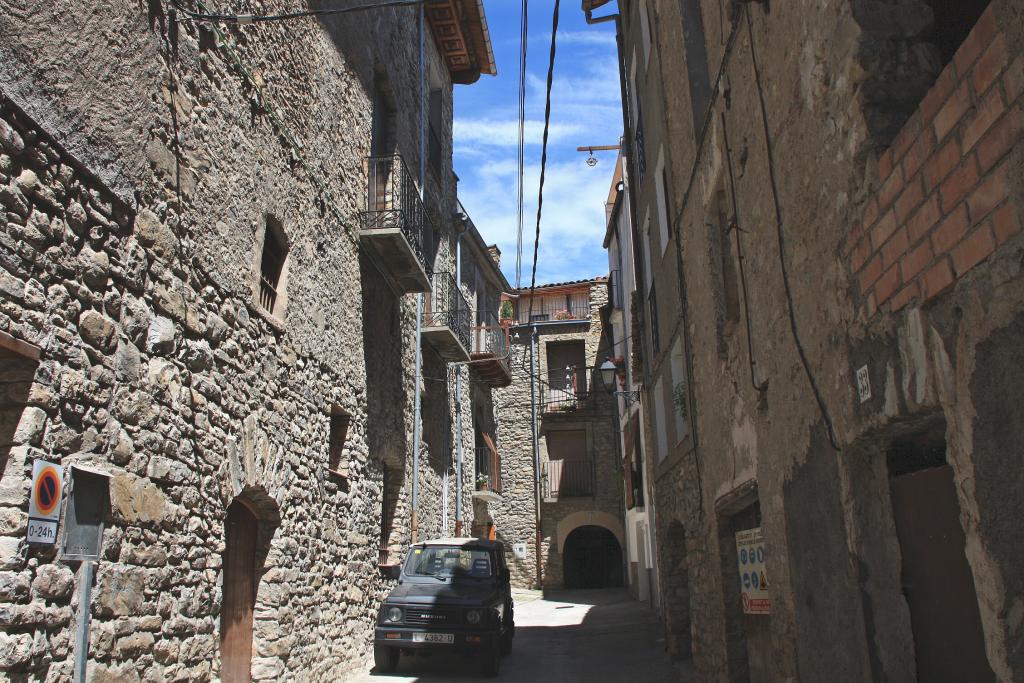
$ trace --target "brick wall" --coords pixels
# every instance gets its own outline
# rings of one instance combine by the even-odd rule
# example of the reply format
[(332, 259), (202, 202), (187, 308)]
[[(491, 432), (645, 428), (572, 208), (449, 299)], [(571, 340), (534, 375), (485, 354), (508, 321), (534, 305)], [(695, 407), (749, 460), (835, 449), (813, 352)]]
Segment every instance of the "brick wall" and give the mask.
[(878, 310), (894, 312), (914, 301), (924, 302), (940, 294), (984, 260), (1021, 229), (1020, 204), (1013, 199), (1012, 184), (1020, 181), (1011, 173), (1011, 151), (1019, 143), (1024, 125), (1024, 56), (1012, 48), (1015, 37), (1004, 34), (995, 3), (989, 7), (891, 145), (878, 160), (879, 188), (866, 204), (862, 221), (849, 236), (846, 248), (861, 300), (870, 317)]

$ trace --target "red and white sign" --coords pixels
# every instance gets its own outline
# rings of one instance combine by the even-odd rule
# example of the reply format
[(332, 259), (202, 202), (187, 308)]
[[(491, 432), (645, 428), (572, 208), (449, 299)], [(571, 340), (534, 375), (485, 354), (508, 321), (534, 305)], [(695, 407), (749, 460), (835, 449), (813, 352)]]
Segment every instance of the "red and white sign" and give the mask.
[(51, 545), (56, 542), (61, 503), (63, 492), (63, 467), (43, 460), (35, 460), (33, 464), (32, 484), (29, 507), (29, 517), (27, 531), (27, 541), (31, 544)]
[(743, 611), (747, 614), (769, 614), (771, 610), (771, 603), (765, 563), (765, 551), (761, 527), (736, 532), (736, 540), (738, 555), (738, 565)]

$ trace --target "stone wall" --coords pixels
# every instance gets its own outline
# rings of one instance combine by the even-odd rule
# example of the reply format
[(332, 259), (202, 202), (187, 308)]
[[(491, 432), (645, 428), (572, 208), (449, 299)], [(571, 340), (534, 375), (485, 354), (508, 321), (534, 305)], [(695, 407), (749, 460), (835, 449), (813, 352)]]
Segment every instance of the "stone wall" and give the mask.
[[(1012, 548), (1021, 526), (1007, 521), (1001, 501), (1024, 496), (1007, 454), (996, 450), (1024, 431), (1014, 379), (1015, 353), (1009, 345), (1021, 318), (1020, 218), (1023, 190), (1020, 87), (1024, 74), (1024, 17), (1016, 3), (994, 0), (947, 67), (929, 69), (928, 9), (915, 2), (879, 3), (840, 0), (799, 6), (700, 2), (712, 82), (721, 65), (725, 77), (699, 145), (685, 82), (684, 32), (675, 2), (651, 1), (654, 56), (640, 79), (666, 92), (664, 116), (645, 119), (645, 133), (680, 142), (669, 145), (667, 207), (677, 252), (692, 394), (694, 442), (663, 469), (654, 468), (660, 560), (671, 646), (683, 657), (692, 654), (700, 679), (908, 680), (916, 675), (913, 632), (900, 584), (899, 542), (895, 534), (886, 459), (895, 442), (937, 427), (953, 475), (989, 666), (1001, 681), (1020, 677), (1019, 624), (1005, 621), (1021, 578)], [(765, 535), (773, 602), (770, 616), (742, 616), (735, 564), (735, 530), (760, 525)], [(626, 55), (641, 53), (643, 41), (632, 3), (626, 22)], [(871, 395), (861, 401), (856, 373), (865, 368)], [(732, 323), (719, 325), (728, 297), (735, 296)], [(744, 283), (721, 267), (729, 260), (744, 267)], [(690, 617), (691, 654), (686, 651), (684, 605)], [(1007, 369), (1001, 378), (991, 371), (1000, 358)], [(689, 600), (669, 595), (685, 584)], [(710, 220), (724, 206), (725, 223)]]
[[(361, 163), (369, 148), (370, 94), (375, 73), (386, 73), (397, 96), (398, 148), (413, 169), (418, 166), (417, 46), (415, 13), (407, 9), (380, 10), (341, 20), (237, 27), (220, 36), (188, 22), (172, 25), (156, 5), (149, 17), (119, 2), (105, 2), (80, 15), (75, 8), (3, 15), (0, 30), (9, 37), (0, 48), (0, 331), (43, 349), (36, 369), (18, 369), (5, 357), (6, 417), (25, 407), (12, 434), (0, 486), (0, 606), (0, 669), (23, 681), (70, 680), (74, 570), (55, 551), (29, 548), (24, 544), (29, 475), (34, 458), (85, 464), (110, 472), (112, 513), (95, 582), (89, 680), (209, 680), (218, 676), (224, 514), (232, 500), (245, 500), (263, 514), (265, 560), (255, 608), (253, 677), (259, 680), (338, 680), (368, 653), (377, 606), (390, 587), (377, 570), (384, 466), (395, 476), (392, 549), (409, 542), (413, 402), (414, 298), (397, 297), (358, 248), (356, 232), (367, 180)], [(443, 473), (450, 465), (454, 400), (445, 366), (425, 347), (423, 395), (440, 398), (425, 413), (420, 472), (420, 537), (440, 534)], [(288, 246), (287, 307), (277, 316), (264, 310), (253, 295), (268, 215), (280, 223)], [(329, 411), (336, 405), (351, 416), (345, 448), (347, 479), (327, 472)], [(440, 178), (427, 177), (439, 216), (451, 216), (454, 185), (448, 161)], [(451, 83), (439, 68), (445, 111), (445, 153), (450, 159)], [(49, 68), (70, 58), (77, 63), (74, 72)], [(428, 37), (428, 64), (441, 62)], [(109, 37), (66, 43), (69, 35)]]
[[(511, 331), (511, 364), (513, 380), (509, 386), (494, 392), (494, 407), (497, 418), (497, 444), (501, 457), (502, 499), (500, 503), (488, 505), (488, 512), (495, 525), (497, 537), (505, 543), (507, 557), (514, 585), (521, 588), (537, 588), (543, 578), (537, 576), (536, 533), (537, 510), (535, 484), (535, 471), (531, 425), (529, 351), (529, 335), (522, 327)], [(527, 551), (525, 559), (516, 559), (512, 553), (513, 543), (525, 543)]]

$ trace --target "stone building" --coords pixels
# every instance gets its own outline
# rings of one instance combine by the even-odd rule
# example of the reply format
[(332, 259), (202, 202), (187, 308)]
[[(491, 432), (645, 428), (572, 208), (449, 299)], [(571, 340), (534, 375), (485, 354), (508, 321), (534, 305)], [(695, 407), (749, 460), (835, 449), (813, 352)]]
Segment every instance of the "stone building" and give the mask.
[[(670, 651), (692, 661), (698, 680), (1020, 680), (1024, 675), (1021, 539), (1024, 526), (1011, 507), (1024, 496), (1018, 456), (1024, 433), (1020, 394), (1024, 324), (1021, 213), (1024, 190), (1024, 12), (1015, 0), (777, 3), (647, 0), (583, 0), (589, 20), (618, 23), (625, 136), (644, 296), (633, 315), (643, 323), (644, 403), (649, 444), (667, 437), (668, 453), (651, 459), (663, 604)], [(680, 378), (689, 432), (680, 443), (670, 418)], [(670, 367), (677, 346), (682, 356), (677, 377)], [(765, 560), (753, 573), (752, 556)]]
[[(608, 354), (606, 323), (608, 296), (607, 278), (589, 280), (536, 286), (532, 297), (528, 287), (506, 298), (506, 323), (510, 328), (514, 377), (511, 386), (496, 392), (502, 471), (502, 502), (489, 510), (496, 534), (509, 547), (514, 581), (521, 586), (588, 588), (623, 585), (623, 562), (622, 481), (615, 409), (611, 394), (602, 386), (596, 368)], [(533, 451), (534, 419), (536, 423), (537, 451)], [(530, 344), (534, 347), (531, 384)]]
[[(610, 354), (600, 364), (610, 363), (615, 368), (617, 409), (624, 489), (627, 582), (634, 598), (659, 608), (661, 600), (658, 577), (657, 546), (652, 537), (655, 529), (655, 503), (647, 462), (653, 451), (646, 435), (644, 408), (639, 398), (643, 389), (642, 338), (638, 322), (632, 318), (630, 302), (640, 296), (637, 284), (633, 228), (627, 186), (623, 179), (630, 173), (628, 160), (621, 155), (617, 159), (606, 205), (607, 224), (603, 245), (608, 252), (609, 270), (609, 306), (608, 327)], [(676, 409), (673, 414), (682, 418), (683, 414)]]
[[(88, 659), (88, 680), (339, 680), (366, 655), (379, 602), (390, 586), (377, 567), (393, 561), (412, 535), (439, 535), (454, 514), (460, 488), (450, 474), (457, 444), (473, 442), (473, 427), (456, 419), (472, 407), (466, 384), (474, 371), (450, 365), (471, 355), (469, 305), (454, 278), (460, 217), (451, 162), (452, 86), (495, 70), (481, 3), (437, 0), (418, 8), (399, 6), (280, 22), (211, 22), (174, 4), (99, 3), (4, 11), (0, 19), (0, 372), (3, 382), (0, 512), (0, 671), (16, 681), (65, 681), (84, 652), (73, 640), (81, 574), (89, 567), (67, 537), (68, 510), (95, 511), (106, 523), (95, 571)], [(62, 465), (75, 502), (67, 501), (55, 546), (25, 544), (32, 464), (40, 460)], [(275, 0), (259, 7), (267, 15), (296, 8)]]

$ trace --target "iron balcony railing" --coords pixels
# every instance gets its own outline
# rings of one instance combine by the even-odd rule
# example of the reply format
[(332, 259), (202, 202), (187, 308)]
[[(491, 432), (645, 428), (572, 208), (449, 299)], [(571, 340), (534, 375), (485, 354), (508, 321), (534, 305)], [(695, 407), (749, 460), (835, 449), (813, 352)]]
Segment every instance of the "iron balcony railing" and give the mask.
[(424, 304), (424, 327), (448, 327), (455, 335), (465, 350), (471, 349), (471, 313), (469, 304), (457, 284), (454, 276), (449, 273), (435, 273), (432, 277), (432, 289), (426, 296)]
[(544, 412), (560, 412), (577, 410), (584, 407), (591, 395), (589, 390), (587, 369), (582, 367), (569, 367), (549, 370), (547, 377), (541, 379), (539, 386), (539, 404)]
[(366, 210), (361, 213), (361, 228), (366, 231), (389, 228), (399, 228), (409, 243), (421, 265), (429, 272), (426, 255), (428, 249), (427, 238), (430, 233), (427, 214), (412, 175), (400, 155), (367, 157), (368, 185)]
[(541, 297), (535, 297), (531, 311), (529, 298), (522, 299), (518, 302), (517, 323), (564, 321), (589, 320), (591, 316), (589, 301), (566, 301), (564, 296), (547, 298)]
[(477, 490), (488, 490), (498, 493), (502, 492), (500, 457), (497, 451), (486, 446), (475, 448), (475, 459)]
[(497, 357), (507, 360), (509, 345), (507, 328), (500, 325), (496, 314), (492, 312), (486, 312), (478, 316), (483, 322), (473, 328), (472, 354), (492, 354)]
[(593, 496), (595, 487), (595, 477), (593, 460), (589, 458), (554, 460), (542, 462), (542, 469), (546, 498), (561, 498)]
[(608, 294), (609, 300), (614, 310), (624, 310), (623, 291), (621, 272), (618, 268), (610, 271), (608, 281)]

